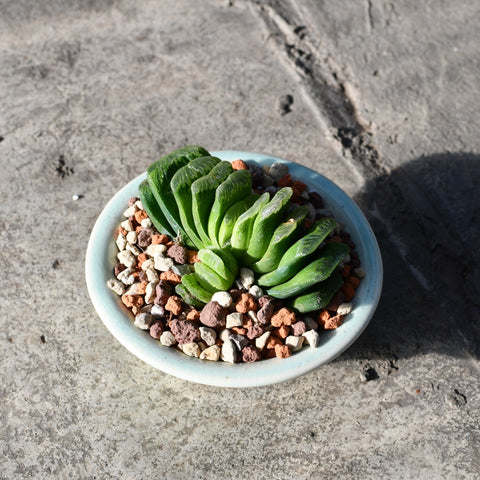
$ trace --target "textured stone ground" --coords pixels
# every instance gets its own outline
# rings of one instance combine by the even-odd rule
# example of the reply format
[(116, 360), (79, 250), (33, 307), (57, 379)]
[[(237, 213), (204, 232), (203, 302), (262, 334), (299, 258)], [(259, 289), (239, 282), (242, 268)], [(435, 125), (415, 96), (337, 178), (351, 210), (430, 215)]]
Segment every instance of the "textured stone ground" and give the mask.
[[(478, 134), (480, 75), (480, 11), (476, 2), (413, 2), (280, 0), (274, 1), (44, 1), (13, 0), (0, 2), (0, 199), (0, 267), (2, 274), (0, 385), (1, 445), (0, 478), (132, 478), (204, 479), (219, 478), (477, 479), (480, 468), (480, 325), (480, 263), (477, 252), (480, 239), (480, 138)], [(267, 388), (231, 391), (188, 383), (158, 372), (131, 355), (111, 337), (92, 308), (84, 282), (84, 255), (91, 227), (103, 206), (116, 191), (164, 152), (192, 142), (212, 150), (233, 149), (265, 152), (310, 166), (332, 179), (356, 199), (371, 221), (381, 246), (385, 269), (385, 288), (377, 313), (362, 337), (336, 361), (292, 382)], [(289, 113), (281, 110), (279, 104), (285, 94), (294, 97)]]

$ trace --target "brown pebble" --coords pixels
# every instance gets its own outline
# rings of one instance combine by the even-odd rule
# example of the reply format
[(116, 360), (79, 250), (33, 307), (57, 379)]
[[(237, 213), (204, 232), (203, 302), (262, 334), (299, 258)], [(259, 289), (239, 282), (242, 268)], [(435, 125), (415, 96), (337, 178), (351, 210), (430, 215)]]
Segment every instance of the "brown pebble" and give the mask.
[(182, 306), (180, 297), (174, 296), (170, 296), (168, 299), (167, 303), (165, 305), (165, 310), (167, 310), (171, 312), (175, 315), (179, 315), (180, 314), (182, 310)]
[(276, 346), (275, 344), (275, 354), (277, 358), (286, 358), (291, 356), (292, 354), (291, 349), (286, 345), (281, 344), (277, 344)]
[(296, 317), (294, 312), (285, 307), (275, 312), (270, 321), (274, 327), (280, 327), (284, 325), (291, 325), (296, 322)]

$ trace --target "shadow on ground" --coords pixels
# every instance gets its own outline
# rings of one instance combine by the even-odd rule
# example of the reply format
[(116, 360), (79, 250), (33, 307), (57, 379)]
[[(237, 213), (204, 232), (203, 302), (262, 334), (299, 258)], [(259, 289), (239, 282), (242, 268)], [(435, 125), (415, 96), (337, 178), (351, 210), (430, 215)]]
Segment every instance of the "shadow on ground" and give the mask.
[(381, 176), (370, 182), (355, 198), (366, 214), (377, 236), (382, 253), (384, 265), (384, 289), (378, 309), (371, 323), (359, 340), (346, 353), (346, 358), (363, 359), (385, 357), (394, 369), (396, 359), (431, 352), (480, 359), (480, 155), (464, 153), (446, 153), (419, 158), (386, 175)]

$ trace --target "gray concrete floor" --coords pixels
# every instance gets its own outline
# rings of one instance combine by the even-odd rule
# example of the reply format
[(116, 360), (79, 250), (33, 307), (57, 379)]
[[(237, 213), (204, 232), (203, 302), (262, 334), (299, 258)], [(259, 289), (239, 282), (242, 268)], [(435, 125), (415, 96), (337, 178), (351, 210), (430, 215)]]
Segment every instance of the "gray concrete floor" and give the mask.
[[(480, 100), (480, 8), (475, 0), (451, 2), (315, 1), (311, 0), (231, 1), (54, 1), (10, 0), (0, 5), (0, 199), (0, 266), (2, 274), (0, 385), (0, 478), (253, 479), (479, 479), (480, 466), (480, 325), (480, 260), (480, 136), (478, 132)], [(111, 195), (163, 153), (192, 142), (212, 150), (235, 149), (268, 153), (310, 166), (332, 179), (356, 199), (372, 223), (381, 247), (385, 266), (385, 288), (377, 313), (360, 339), (336, 361), (296, 380), (271, 387), (243, 390), (226, 390), (192, 384), (166, 375), (139, 361), (114, 340), (98, 318), (87, 295), (83, 272), (85, 247), (95, 219)], [(294, 96), (290, 112), (282, 115), (277, 102), (286, 94)]]

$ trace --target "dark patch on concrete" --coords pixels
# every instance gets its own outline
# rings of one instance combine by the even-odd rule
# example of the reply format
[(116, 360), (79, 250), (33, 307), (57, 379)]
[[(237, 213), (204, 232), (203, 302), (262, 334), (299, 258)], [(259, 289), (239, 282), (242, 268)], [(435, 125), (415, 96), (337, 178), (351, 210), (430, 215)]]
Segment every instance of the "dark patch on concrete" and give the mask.
[(43, 344), (46, 343), (46, 340), (44, 335), (42, 334), (40, 337), (40, 339)]
[(293, 104), (294, 100), (293, 96), (289, 94), (287, 94), (279, 97), (278, 102), (278, 109), (279, 113), (283, 116), (290, 112), (291, 112), (291, 105)]
[(469, 358), (473, 362), (480, 360), (480, 324), (478, 313), (480, 306), (480, 258), (475, 254), (480, 243), (480, 194), (478, 188), (480, 184), (480, 155), (464, 153), (446, 153), (421, 158), (406, 164), (388, 174), (380, 175), (367, 183), (365, 189), (354, 198), (367, 215), (379, 242), (384, 264), (384, 288), (377, 312), (366, 332), (351, 350), (358, 357), (369, 358), (368, 349), (374, 354), (379, 345), (387, 343), (400, 358), (424, 352), (435, 352)]
[(32, 79), (36, 80), (40, 80), (44, 79), (48, 76), (49, 72), (49, 69), (45, 66), (41, 64), (37, 65), (33, 65), (26, 67), (22, 69), (26, 76)]
[(4, 137), (2, 136), (0, 136), (0, 143), (4, 141)]
[(52, 268), (56, 270), (56, 269), (60, 268), (60, 263), (58, 259), (55, 259), (53, 263), (52, 264)]
[(462, 407), (466, 405), (467, 401), (467, 397), (456, 389), (449, 393), (445, 396), (445, 402), (452, 407)]
[(62, 153), (59, 157), (55, 166), (55, 171), (56, 173), (59, 177), (64, 178), (74, 173), (74, 169), (73, 168), (66, 165), (66, 161), (64, 156)]
[(73, 68), (78, 59), (81, 49), (80, 42), (76, 42), (72, 43), (66, 42), (61, 44), (59, 48), (59, 52), (57, 58), (61, 62), (68, 64), (69, 68)]
[(377, 372), (374, 368), (370, 366), (371, 367), (367, 367), (361, 372), (360, 377), (363, 382), (366, 382), (378, 379), (379, 377), (378, 373)]

